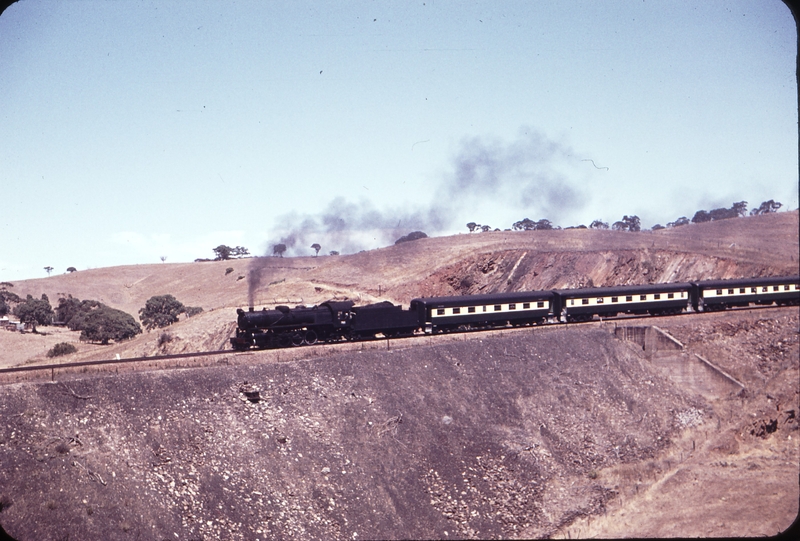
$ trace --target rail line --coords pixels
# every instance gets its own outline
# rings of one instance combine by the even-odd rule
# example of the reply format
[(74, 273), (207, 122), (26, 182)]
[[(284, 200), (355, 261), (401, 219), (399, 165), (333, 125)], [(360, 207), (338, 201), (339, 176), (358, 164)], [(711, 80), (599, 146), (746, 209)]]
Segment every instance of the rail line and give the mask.
[(42, 370), (50, 370), (110, 364), (124, 364), (150, 361), (149, 362), (174, 359), (239, 353), (232, 349), (230, 350), (224, 350), (175, 354), (154, 356), (112, 359), (81, 361), (71, 363), (51, 364), (34, 365), (0, 368), (0, 374), (7, 373), (15, 373)]
[[(82, 361), (70, 363), (30, 365), (0, 368), (0, 374), (6, 374), (52, 370), (50, 371), (114, 364), (132, 364), (144, 362), (152, 362), (185, 358), (202, 357), (218, 355), (232, 355), (251, 354), (261, 351), (273, 351), (271, 350), (252, 350), (238, 351), (234, 349), (150, 356), (114, 359), (109, 359)], [(651, 320), (666, 317), (678, 317), (699, 314), (722, 314), (740, 311), (752, 311), (776, 309), (786, 307), (773, 305), (761, 306), (756, 305), (747, 307), (733, 307), (723, 311), (705, 312), (687, 312), (677, 315), (637, 315), (633, 314), (584, 322), (548, 324), (536, 326), (543, 328), (551, 327), (587, 325), (600, 322), (625, 321), (642, 319)], [(465, 331), (459, 331), (426, 336), (445, 336), (459, 334), (470, 334), (490, 331), (517, 330), (522, 330), (527, 327), (498, 327), (487, 329), (472, 329)], [(390, 339), (377, 337), (358, 340), (358, 342), (366, 342)], [(297, 350), (296, 346), (282, 349)], [(402, 338), (392, 338), (391, 340), (402, 340)], [(319, 346), (327, 345), (320, 342)], [(415, 335), (411, 337), (424, 335)]]

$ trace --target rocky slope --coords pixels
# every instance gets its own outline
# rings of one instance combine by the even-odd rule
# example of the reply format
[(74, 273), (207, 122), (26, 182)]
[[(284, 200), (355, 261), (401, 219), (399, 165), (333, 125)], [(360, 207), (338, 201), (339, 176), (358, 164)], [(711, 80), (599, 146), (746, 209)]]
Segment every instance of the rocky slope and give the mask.
[(658, 374), (629, 346), (603, 330), (539, 329), (502, 336), (477, 336), (436, 345), (385, 351), (358, 351), (284, 363), (267, 362), (245, 366), (137, 373), (49, 383), (6, 385), (0, 404), (3, 424), (0, 430), (0, 498), (6, 501), (1, 523), (17, 539), (243, 539), (302, 538), (317, 539), (542, 537), (550, 535), (577, 517), (603, 511), (618, 489), (598, 480), (600, 469), (655, 458), (679, 431), (681, 415), (691, 411), (713, 423), (714, 411), (698, 397), (689, 396), (667, 378)]

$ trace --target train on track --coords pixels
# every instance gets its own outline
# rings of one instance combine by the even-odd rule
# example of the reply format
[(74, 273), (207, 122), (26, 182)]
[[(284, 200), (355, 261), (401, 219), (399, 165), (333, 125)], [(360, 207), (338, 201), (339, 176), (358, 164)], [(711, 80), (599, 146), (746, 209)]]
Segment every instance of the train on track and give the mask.
[(238, 309), (237, 332), (230, 340), (233, 348), (239, 350), (288, 347), (314, 344), (410, 336), (425, 333), (461, 332), (508, 327), (590, 321), (596, 317), (609, 318), (624, 314), (670, 315), (686, 312), (708, 312), (752, 305), (800, 305), (800, 276), (789, 276), (594, 288), (515, 292), (481, 295), (415, 298), (406, 310), (387, 301), (358, 307), (352, 301), (328, 301), (315, 306), (278, 306), (273, 310)]

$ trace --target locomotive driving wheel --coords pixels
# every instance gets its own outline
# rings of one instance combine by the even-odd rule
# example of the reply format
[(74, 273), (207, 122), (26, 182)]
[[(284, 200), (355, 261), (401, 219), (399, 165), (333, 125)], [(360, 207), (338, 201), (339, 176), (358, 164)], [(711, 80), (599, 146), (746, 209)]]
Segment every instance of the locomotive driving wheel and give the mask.
[(313, 330), (309, 330), (305, 332), (304, 343), (309, 345), (313, 345), (317, 343), (318, 339), (317, 333)]

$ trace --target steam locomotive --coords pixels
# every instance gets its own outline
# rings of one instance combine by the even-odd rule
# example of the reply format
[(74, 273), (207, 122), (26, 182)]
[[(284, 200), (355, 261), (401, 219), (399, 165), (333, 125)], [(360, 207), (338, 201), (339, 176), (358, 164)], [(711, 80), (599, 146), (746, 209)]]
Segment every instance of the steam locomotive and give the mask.
[(480, 295), (414, 298), (406, 310), (387, 301), (356, 307), (352, 301), (328, 301), (316, 306), (278, 306), (273, 310), (238, 309), (237, 332), (230, 340), (234, 350), (277, 348), (335, 342), (410, 336), (421, 333), (461, 332), (502, 327), (590, 321), (596, 317), (609, 318), (624, 314), (666, 315), (687, 312), (707, 312), (751, 305), (800, 305), (800, 276), (705, 281), (646, 285), (540, 291), (529, 291)]

